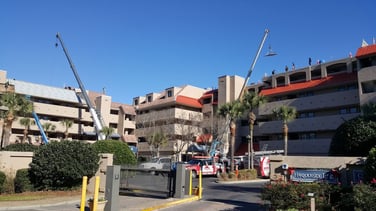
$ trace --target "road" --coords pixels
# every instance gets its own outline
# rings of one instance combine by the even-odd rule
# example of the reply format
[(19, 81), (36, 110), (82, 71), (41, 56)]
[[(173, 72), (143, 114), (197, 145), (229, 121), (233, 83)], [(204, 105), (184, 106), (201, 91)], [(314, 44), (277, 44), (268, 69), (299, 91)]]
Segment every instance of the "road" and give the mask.
[(259, 211), (267, 210), (261, 206), (261, 202), (260, 195), (261, 189), (266, 181), (263, 180), (258, 182), (242, 183), (216, 183), (217, 179), (212, 177), (203, 177), (203, 192), (201, 200), (188, 203), (168, 208), (163, 209), (163, 211), (176, 211), (174, 210), (185, 211), (197, 210), (214, 211), (223, 210), (230, 211), (247, 211), (252, 210)]
[[(256, 182), (255, 181), (246, 183), (217, 183), (217, 178), (213, 177), (203, 177), (203, 198), (198, 201), (188, 202), (178, 205), (174, 205), (170, 208), (160, 209), (164, 211), (173, 211), (177, 210), (182, 211), (200, 210), (211, 211), (244, 211), (249, 210), (264, 211), (265, 209), (261, 207), (260, 192), (263, 185), (266, 181), (265, 180)], [(0, 210), (27, 211), (68, 211), (79, 210), (79, 198), (73, 197), (74, 201), (68, 201), (64, 203), (53, 205), (49, 205), (49, 199), (47, 204), (36, 206), (31, 203), (19, 203), (5, 207), (0, 207)], [(170, 202), (172, 201), (170, 199), (154, 197), (144, 197), (121, 195), (119, 200), (120, 210), (133, 211), (139, 211), (146, 208)], [(197, 183), (198, 179), (194, 179), (194, 187)], [(89, 210), (87, 206), (86, 211)]]

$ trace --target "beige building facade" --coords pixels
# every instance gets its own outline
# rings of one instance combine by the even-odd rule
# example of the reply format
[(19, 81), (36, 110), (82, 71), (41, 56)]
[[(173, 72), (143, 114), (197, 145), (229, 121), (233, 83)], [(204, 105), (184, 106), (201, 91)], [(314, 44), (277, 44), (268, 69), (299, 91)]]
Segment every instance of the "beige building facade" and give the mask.
[[(308, 66), (274, 74), (263, 78), (260, 83), (248, 85), (247, 89), (258, 93), (267, 97), (268, 102), (255, 111), (257, 118), (254, 133), (255, 150), (283, 150), (282, 122), (275, 120), (272, 114), (273, 109), (283, 105), (295, 107), (298, 112), (297, 118), (288, 124), (289, 130), (288, 155), (327, 155), (333, 134), (338, 127), (345, 121), (361, 115), (361, 106), (370, 102), (376, 103), (376, 45), (370, 45), (358, 49), (356, 56)], [(170, 87), (160, 92), (134, 97), (131, 105), (113, 102), (110, 95), (88, 91), (89, 97), (106, 126), (114, 128), (116, 132), (112, 138), (122, 140), (130, 145), (138, 148), (137, 154), (144, 157), (163, 156), (175, 156), (177, 161), (183, 159), (191, 145), (204, 146), (206, 151), (214, 139), (219, 141), (218, 150), (224, 152), (228, 151), (228, 139), (229, 135), (225, 121), (217, 116), (218, 107), (238, 98), (245, 79), (239, 76), (230, 76), (226, 75), (218, 77), (218, 88), (212, 89), (205, 89), (188, 85), (180, 87)], [(28, 96), (33, 103), (35, 111), (39, 117), (42, 124), (48, 122), (52, 123), (56, 126), (56, 130), (49, 133), (49, 139), (58, 140), (63, 137), (65, 128), (60, 122), (64, 119), (71, 119), (74, 123), (69, 130), (70, 138), (81, 140), (96, 140), (94, 124), (84, 99), (80, 90), (75, 88), (59, 88), (10, 79), (6, 78), (6, 71), (0, 71), (0, 92), (12, 91)], [(249, 130), (247, 114), (243, 119), (239, 120), (237, 128), (235, 150), (238, 155), (246, 155)], [(22, 138), (24, 128), (17, 119), (14, 123), (11, 136), (11, 142), (19, 142)], [(36, 125), (32, 125), (29, 132), (30, 143), (37, 143), (41, 141), (40, 132)], [(166, 136), (167, 142), (160, 145), (152, 145), (153, 137), (157, 137), (158, 133)]]
[[(376, 44), (358, 49), (356, 56), (337, 60), (305, 67), (294, 70), (272, 75), (268, 77), (264, 77), (261, 83), (252, 85), (248, 87), (250, 90), (255, 91), (267, 97), (268, 102), (257, 110), (257, 125), (255, 126), (254, 139), (260, 149), (275, 150), (279, 150), (283, 149), (282, 122), (274, 119), (272, 116), (272, 110), (282, 105), (294, 107), (297, 109), (298, 115), (296, 119), (288, 124), (289, 129), (288, 150), (288, 155), (327, 155), (329, 150), (332, 138), (337, 128), (345, 121), (361, 115), (361, 106), (371, 102), (376, 103)], [(245, 153), (244, 148), (249, 127), (246, 124), (241, 130), (239, 139), (243, 149), (239, 154)]]
[[(170, 87), (159, 93), (150, 93), (145, 96), (141, 96), (133, 98), (133, 105), (136, 111), (136, 135), (138, 138), (138, 156), (145, 157), (174, 156), (176, 160), (181, 160), (186, 153), (188, 148), (202, 132), (202, 122), (203, 118), (202, 109), (202, 105), (199, 100), (207, 90), (189, 85), (181, 87)], [(165, 142), (160, 142), (155, 138), (159, 135), (165, 136)]]
[[(7, 72), (2, 70), (0, 73), (0, 86), (3, 92), (14, 92), (28, 97), (33, 104), (34, 110), (38, 117), (41, 125), (49, 123), (55, 126), (55, 130), (45, 131), (48, 135), (48, 140), (60, 140), (64, 138), (64, 133), (66, 129), (62, 122), (65, 119), (73, 121), (73, 125), (68, 129), (69, 139), (86, 140), (96, 140), (97, 138), (92, 118), (85, 101), (80, 90), (71, 87), (59, 88), (21, 81), (7, 78)], [(92, 92), (88, 91), (89, 98), (106, 126), (111, 127), (115, 129), (115, 133), (112, 134), (112, 138), (122, 140), (132, 146), (136, 147), (137, 141), (135, 134), (135, 113), (134, 108), (130, 105), (112, 102), (111, 96), (108, 96), (103, 93)], [(20, 119), (23, 117), (19, 117), (13, 122), (12, 129), (12, 133), (10, 137), (10, 143), (21, 142), (25, 127), (20, 124)], [(28, 142), (34, 144), (40, 144), (42, 141), (41, 133), (37, 125), (31, 125), (28, 131)], [(4, 121), (1, 121), (1, 129)]]

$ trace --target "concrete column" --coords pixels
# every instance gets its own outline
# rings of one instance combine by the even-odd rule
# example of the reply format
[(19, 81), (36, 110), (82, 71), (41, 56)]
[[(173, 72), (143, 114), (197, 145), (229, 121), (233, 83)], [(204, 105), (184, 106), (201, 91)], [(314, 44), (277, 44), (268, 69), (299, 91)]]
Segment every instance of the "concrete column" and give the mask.
[(114, 166), (107, 166), (106, 177), (106, 178), (105, 199), (108, 201), (105, 206), (105, 211), (116, 211), (120, 210), (119, 203), (119, 198), (120, 178), (120, 166), (116, 165)]
[(175, 190), (175, 198), (184, 198), (185, 194), (185, 192), (186, 186), (185, 188), (186, 180), (185, 178), (186, 174), (185, 165), (181, 163), (178, 163), (176, 167), (176, 171)]

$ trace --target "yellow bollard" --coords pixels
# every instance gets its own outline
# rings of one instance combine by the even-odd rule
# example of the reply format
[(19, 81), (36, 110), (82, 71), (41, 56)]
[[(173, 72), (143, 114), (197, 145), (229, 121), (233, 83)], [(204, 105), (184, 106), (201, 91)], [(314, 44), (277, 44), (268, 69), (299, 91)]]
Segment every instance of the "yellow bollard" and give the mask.
[(192, 194), (192, 170), (190, 170), (189, 177), (190, 177), (189, 184), (189, 196), (193, 195)]
[(86, 200), (87, 183), (87, 178), (88, 180), (87, 176), (85, 176), (83, 177), (82, 186), (82, 193), (81, 198), (80, 211), (84, 211), (85, 210)]
[(202, 173), (201, 172), (203, 171), (199, 171), (199, 194), (198, 192), (199, 196), (198, 198), (201, 199), (202, 197)]
[(94, 209), (90, 211), (97, 211), (98, 200), (99, 194), (100, 178), (99, 176), (96, 176), (95, 184), (94, 193), (93, 208)]

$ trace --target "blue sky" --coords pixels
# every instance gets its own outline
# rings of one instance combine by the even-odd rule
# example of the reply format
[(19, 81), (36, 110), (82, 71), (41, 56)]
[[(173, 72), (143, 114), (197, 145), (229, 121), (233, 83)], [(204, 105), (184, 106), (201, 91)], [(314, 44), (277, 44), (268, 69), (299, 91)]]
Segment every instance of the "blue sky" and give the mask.
[[(327, 1), (275, 0), (263, 1), (241, 0), (115, 0), (104, 1), (70, 0), (59, 1), (47, 0), (1, 0), (0, 5), (0, 69), (8, 70), (8, 78), (58, 87), (70, 86), (78, 87), (76, 81), (61, 47), (56, 48), (56, 32), (60, 33), (86, 89), (101, 92), (105, 87), (106, 93), (116, 102), (131, 104), (133, 97), (145, 95), (152, 92), (160, 92), (169, 87), (189, 84), (203, 88), (217, 88), (218, 76), (233, 75), (246, 76), (266, 28), (270, 30), (260, 57), (251, 76), (250, 82), (259, 82), (265, 73), (270, 75), (272, 70), (283, 72), (285, 65), (295, 64), (297, 68), (307, 66), (309, 56), (314, 61), (319, 60), (328, 61), (347, 57), (351, 51), (354, 56), (363, 39), (370, 44), (376, 35), (376, 0), (342, 1), (337, 0)], [(265, 57), (269, 44), (278, 55), (273, 57)]]

